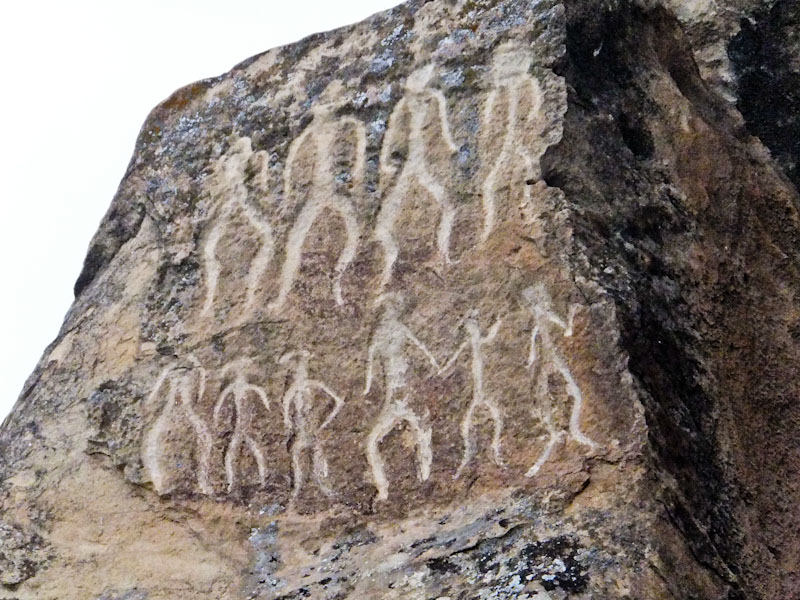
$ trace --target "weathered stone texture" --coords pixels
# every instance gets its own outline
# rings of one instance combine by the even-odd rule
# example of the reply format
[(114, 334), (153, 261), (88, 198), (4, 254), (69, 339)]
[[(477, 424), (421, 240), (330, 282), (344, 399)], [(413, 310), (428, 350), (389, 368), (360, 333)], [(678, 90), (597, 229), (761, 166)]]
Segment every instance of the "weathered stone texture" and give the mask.
[(254, 57), (222, 76), (179, 90), (149, 115), (118, 193), (90, 247), (71, 311), (0, 432), (0, 599), (361, 598), (463, 599), (560, 598), (800, 598), (798, 515), (798, 350), (797, 79), (800, 74), (795, 8), (788, 2), (687, 2), (436, 0), (408, 3), (363, 22)]

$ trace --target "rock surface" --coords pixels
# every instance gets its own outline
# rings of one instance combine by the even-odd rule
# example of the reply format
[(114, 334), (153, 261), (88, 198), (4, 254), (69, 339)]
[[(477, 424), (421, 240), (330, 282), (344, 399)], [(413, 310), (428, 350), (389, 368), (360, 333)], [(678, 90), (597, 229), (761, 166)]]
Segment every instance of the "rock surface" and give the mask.
[(155, 109), (142, 129), (131, 164), (87, 255), (71, 311), (0, 432), (0, 599), (327, 599), (800, 598), (800, 409), (797, 405), (800, 348), (798, 207), (800, 12), (791, 0), (622, 1), (414, 0), (359, 24), (253, 57), (225, 75), (183, 88)]

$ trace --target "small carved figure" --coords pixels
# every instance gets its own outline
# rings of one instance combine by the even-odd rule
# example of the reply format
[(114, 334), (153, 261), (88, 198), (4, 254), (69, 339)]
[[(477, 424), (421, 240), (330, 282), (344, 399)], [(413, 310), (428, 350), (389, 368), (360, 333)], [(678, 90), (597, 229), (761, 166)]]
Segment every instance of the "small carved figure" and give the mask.
[(527, 365), (532, 368), (540, 357), (536, 347), (541, 347), (542, 360), (537, 379), (537, 397), (543, 404), (541, 415), (550, 435), (550, 440), (543, 454), (527, 474), (528, 478), (534, 476), (550, 455), (557, 439), (552, 421), (553, 410), (550, 389), (550, 377), (557, 374), (564, 381), (566, 394), (573, 400), (569, 421), (568, 436), (580, 444), (593, 449), (598, 446), (581, 431), (580, 424), (583, 399), (580, 389), (569, 369), (551, 334), (551, 328), (556, 327), (564, 331), (564, 337), (572, 336), (574, 317), (578, 306), (571, 307), (567, 322), (554, 311), (549, 293), (543, 284), (537, 284), (524, 290), (522, 295), (528, 309), (532, 314), (534, 322)]
[(225, 197), (212, 211), (212, 217), (216, 219), (203, 248), (203, 265), (206, 277), (206, 295), (201, 314), (206, 315), (211, 311), (216, 297), (221, 266), (216, 254), (217, 246), (222, 236), (231, 225), (231, 220), (238, 212), (243, 215), (261, 239), (260, 247), (249, 267), (246, 288), (246, 300), (240, 315), (243, 320), (254, 307), (258, 284), (273, 257), (274, 249), (274, 240), (271, 226), (247, 201), (247, 189), (245, 185), (245, 172), (249, 162), (255, 155), (252, 150), (250, 139), (245, 137), (238, 140), (231, 148), (228, 154), (219, 161), (214, 174)]
[[(481, 241), (485, 243), (495, 226), (497, 209), (495, 196), (498, 179), (504, 184), (520, 185), (523, 191), (523, 202), (527, 207), (531, 198), (531, 186), (525, 183), (530, 179), (538, 177), (538, 158), (524, 141), (534, 128), (531, 122), (541, 111), (542, 94), (539, 82), (528, 73), (532, 62), (530, 51), (511, 45), (502, 45), (495, 53), (492, 68), (493, 87), (486, 100), (483, 122), (486, 137), (493, 141), (499, 140), (499, 152), (493, 152), (495, 159), (483, 185), (483, 198), (484, 220)], [(524, 176), (509, 182), (503, 176), (505, 171), (521, 168)], [(499, 114), (506, 114), (502, 132), (491, 126)], [(505, 103), (505, 110), (499, 105)]]
[(166, 385), (167, 391), (167, 400), (161, 413), (145, 437), (142, 455), (142, 463), (149, 473), (154, 487), (157, 493), (164, 494), (170, 491), (169, 476), (163, 465), (164, 446), (165, 438), (171, 429), (180, 426), (181, 421), (187, 422), (195, 433), (198, 486), (202, 494), (213, 495), (213, 489), (209, 479), (210, 458), (213, 445), (213, 440), (207, 424), (203, 421), (194, 409), (193, 402), (204, 397), (207, 377), (206, 371), (195, 357), (190, 355), (187, 359), (189, 364), (171, 365), (162, 370), (148, 399), (148, 404), (155, 404)]
[[(312, 452), (312, 474), (317, 485), (329, 497), (333, 492), (327, 484), (328, 466), (323, 451), (322, 442), (317, 435), (328, 426), (342, 408), (344, 401), (325, 384), (308, 376), (308, 362), (310, 355), (307, 351), (289, 352), (280, 358), (280, 364), (291, 363), (293, 371), (293, 379), (283, 398), (283, 414), (286, 431), (294, 437), (291, 446), (293, 474), (293, 490), (291, 500), (295, 501), (300, 492), (305, 480), (303, 455), (309, 448)], [(313, 399), (315, 391), (321, 392), (329, 397), (333, 402), (333, 407), (322, 423), (315, 429), (312, 420)]]
[(337, 263), (333, 284), (333, 294), (337, 304), (343, 304), (341, 281), (344, 272), (355, 256), (360, 233), (356, 211), (350, 198), (337, 187), (337, 171), (334, 162), (334, 146), (346, 135), (354, 135), (355, 153), (352, 170), (349, 175), (354, 190), (361, 190), (364, 178), (366, 149), (366, 133), (362, 123), (351, 117), (335, 118), (331, 106), (321, 102), (312, 109), (313, 121), (291, 145), (284, 174), (285, 197), (290, 198), (295, 194), (293, 175), (298, 167), (299, 157), (311, 152), (313, 159), (310, 168), (312, 175), (305, 202), (288, 236), (285, 258), (280, 277), (280, 286), (277, 296), (270, 304), (270, 310), (277, 311), (283, 306), (290, 292), (299, 268), (305, 241), (314, 223), (326, 209), (333, 211), (341, 218), (345, 228), (346, 239)]
[(246, 358), (240, 358), (225, 366), (221, 373), (223, 380), (230, 372), (233, 376), (230, 383), (222, 390), (214, 409), (214, 422), (218, 426), (222, 410), (229, 398), (232, 402), (235, 412), (235, 419), (233, 433), (225, 453), (225, 469), (228, 488), (229, 493), (233, 492), (237, 486), (236, 470), (234, 464), (238, 457), (243, 441), (255, 460), (259, 474), (260, 483), (264, 484), (266, 480), (266, 463), (262, 450), (253, 436), (256, 430), (253, 420), (257, 412), (257, 407), (250, 406), (250, 401), (258, 400), (265, 409), (269, 411), (270, 403), (265, 391), (260, 387), (248, 382), (246, 372), (252, 361)]
[(385, 473), (384, 463), (378, 445), (393, 429), (404, 423), (408, 424), (415, 439), (420, 480), (426, 481), (430, 475), (432, 460), (431, 429), (423, 424), (423, 420), (408, 406), (407, 396), (398, 397), (398, 392), (404, 388), (409, 364), (406, 354), (409, 343), (416, 347), (429, 362), (435, 373), (440, 369), (435, 357), (400, 319), (406, 302), (401, 294), (387, 294), (379, 299), (379, 303), (384, 305), (384, 311), (379, 324), (374, 333), (368, 352), (367, 373), (364, 394), (368, 394), (371, 388), (375, 362), (379, 362), (382, 367), (384, 384), (384, 403), (380, 414), (367, 440), (367, 457), (378, 493), (378, 500), (387, 500), (389, 486)]
[(464, 351), (469, 347), (471, 354), (471, 368), (473, 384), (473, 390), (472, 399), (461, 424), (461, 432), (464, 445), (464, 452), (462, 460), (454, 478), (458, 478), (464, 469), (472, 459), (476, 451), (475, 444), (472, 438), (473, 416), (475, 411), (479, 408), (486, 408), (493, 422), (494, 429), (491, 447), (494, 460), (498, 466), (502, 466), (501, 449), (500, 449), (503, 420), (501, 410), (493, 397), (486, 395), (484, 388), (484, 367), (485, 359), (484, 346), (491, 343), (495, 338), (502, 322), (498, 318), (486, 334), (482, 334), (478, 320), (478, 311), (471, 311), (462, 324), (468, 337), (460, 346), (444, 366), (440, 369), (439, 374), (443, 374), (452, 367)]
[[(441, 211), (436, 243), (440, 259), (446, 264), (450, 263), (449, 242), (455, 216), (455, 209), (448, 199), (444, 188), (430, 172), (428, 166), (434, 157), (431, 149), (426, 147), (426, 120), (431, 101), (435, 103), (441, 138), (452, 155), (458, 152), (458, 148), (453, 140), (447, 118), (445, 98), (441, 91), (428, 87), (434, 73), (434, 65), (429, 65), (411, 73), (406, 82), (407, 94), (396, 105), (389, 119), (382, 147), (380, 163), (383, 175), (394, 180), (382, 203), (376, 222), (374, 237), (382, 245), (384, 256), (384, 265), (379, 286), (379, 292), (389, 283), (399, 251), (394, 232), (396, 220), (414, 182), (425, 189)], [(398, 174), (391, 160), (396, 144), (401, 139), (407, 141), (407, 156)], [(406, 111), (408, 115), (409, 127), (407, 132), (402, 131)]]

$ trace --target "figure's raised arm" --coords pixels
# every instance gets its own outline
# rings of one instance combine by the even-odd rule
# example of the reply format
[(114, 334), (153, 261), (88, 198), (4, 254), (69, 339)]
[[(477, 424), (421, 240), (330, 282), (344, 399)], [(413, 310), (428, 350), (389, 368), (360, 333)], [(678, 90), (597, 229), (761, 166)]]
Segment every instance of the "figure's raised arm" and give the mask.
[(437, 103), (443, 138), (453, 154), (454, 153), (458, 152), (458, 147), (455, 143), (452, 136), (449, 124), (446, 104), (446, 100), (443, 93), (438, 90), (433, 90), (432, 93)]
[(499, 331), (502, 321), (502, 320), (498, 318), (487, 333), (483, 340), (485, 342), (491, 342), (495, 338)]

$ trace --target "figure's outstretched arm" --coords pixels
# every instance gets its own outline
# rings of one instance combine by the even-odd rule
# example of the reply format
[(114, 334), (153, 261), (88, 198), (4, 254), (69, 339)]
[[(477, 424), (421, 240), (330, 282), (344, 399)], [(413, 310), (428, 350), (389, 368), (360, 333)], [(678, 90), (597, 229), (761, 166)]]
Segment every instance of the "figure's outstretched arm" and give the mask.
[(573, 304), (570, 308), (567, 324), (564, 335), (566, 337), (571, 337), (573, 333), (574, 329), (574, 321), (576, 314), (580, 307), (581, 306), (577, 304)]
[(347, 117), (343, 120), (353, 128), (356, 136), (356, 155), (353, 170), (353, 178), (354, 186), (363, 183), (365, 175), (366, 153), (367, 142), (365, 129), (362, 122), (352, 117)]
[(418, 347), (430, 362), (434, 370), (438, 372), (440, 368), (436, 359), (423, 343), (414, 335), (408, 327), (402, 326), (406, 334), (411, 341)]
[(568, 331), (571, 336), (571, 329), (568, 323), (554, 313), (547, 311), (546, 313), (546, 317), (549, 322), (559, 327), (565, 331), (566, 336)]
[(502, 321), (500, 318), (498, 318), (487, 333), (483, 340), (485, 342), (491, 342), (495, 338), (499, 331)]
[(293, 187), (292, 178), (295, 160), (300, 149), (305, 142), (314, 127), (313, 121), (306, 128), (291, 144), (284, 170), (284, 196), (288, 199), (292, 193)]
[(335, 418), (343, 406), (344, 400), (337, 395), (336, 393), (323, 383), (318, 381), (311, 381), (310, 385), (319, 389), (334, 401), (334, 407), (328, 416), (319, 428), (319, 430), (326, 428), (329, 423)]
[(536, 344), (539, 332), (539, 328), (537, 325), (532, 332), (530, 347), (529, 356), (527, 363), (527, 365), (530, 369), (535, 363), (537, 358), (536, 348)]
[(397, 169), (391, 163), (392, 146), (397, 136), (399, 126), (395, 123), (402, 118), (402, 114), (407, 106), (407, 100), (403, 97), (397, 103), (388, 120), (382, 144), (380, 158), (380, 170), (389, 175), (393, 175)]
[(266, 410), (270, 410), (270, 402), (268, 397), (265, 391), (260, 387), (252, 384), (248, 384), (245, 388), (245, 393), (250, 392), (255, 393), (261, 401)]
[(376, 352), (376, 346), (374, 342), (370, 346), (368, 352), (367, 369), (366, 380), (365, 384), (364, 395), (368, 394), (371, 388), (373, 373), (375, 350)]
[(450, 369), (468, 345), (467, 340), (460, 345), (456, 351), (445, 364), (438, 370), (437, 375), (441, 375)]
[(226, 398), (230, 395), (236, 393), (233, 383), (224, 389), (220, 394), (219, 398), (215, 406), (213, 415), (214, 417), (214, 424), (218, 426), (219, 417)]
[(441, 91), (436, 90), (432, 91), (437, 103), (443, 138), (453, 154), (454, 153), (458, 152), (458, 147), (455, 143), (452, 136), (449, 124), (445, 97)]

